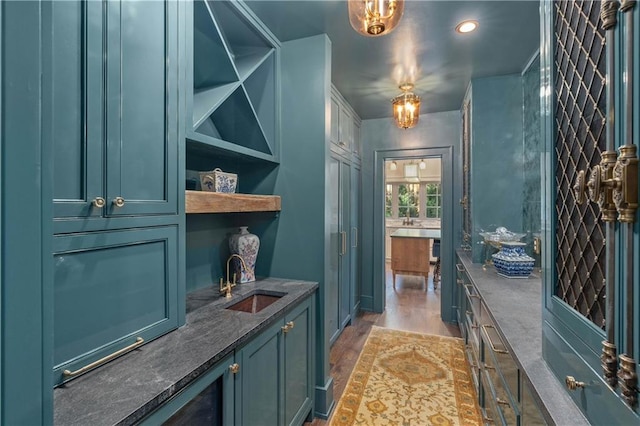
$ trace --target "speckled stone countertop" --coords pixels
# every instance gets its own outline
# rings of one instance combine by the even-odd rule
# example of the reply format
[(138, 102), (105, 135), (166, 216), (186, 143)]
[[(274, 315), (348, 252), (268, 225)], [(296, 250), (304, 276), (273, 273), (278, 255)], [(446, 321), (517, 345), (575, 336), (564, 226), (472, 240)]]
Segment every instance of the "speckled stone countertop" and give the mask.
[(417, 238), (437, 239), (441, 238), (441, 234), (440, 229), (427, 229), (405, 228), (400, 228), (392, 233), (391, 237)]
[[(206, 289), (188, 295), (186, 325), (146, 344), (141, 347), (75, 379), (54, 390), (54, 424), (59, 425), (129, 425), (135, 423), (200, 376), (207, 370), (272, 323), (278, 317), (282, 315), (315, 291), (318, 283), (272, 278), (268, 278), (251, 283), (239, 284), (233, 290), (232, 300), (217, 296), (218, 290)], [(284, 296), (258, 313), (253, 314), (224, 309), (246, 296), (257, 291)]]
[(472, 262), (468, 251), (457, 250), (458, 254), (466, 271), (478, 290), (507, 346), (520, 368), (527, 376), (533, 387), (533, 396), (540, 403), (544, 416), (558, 425), (589, 425), (589, 423), (553, 374), (542, 357), (542, 335), (541, 278), (533, 275), (527, 279), (510, 279), (499, 276), (492, 267), (484, 271), (482, 265)]

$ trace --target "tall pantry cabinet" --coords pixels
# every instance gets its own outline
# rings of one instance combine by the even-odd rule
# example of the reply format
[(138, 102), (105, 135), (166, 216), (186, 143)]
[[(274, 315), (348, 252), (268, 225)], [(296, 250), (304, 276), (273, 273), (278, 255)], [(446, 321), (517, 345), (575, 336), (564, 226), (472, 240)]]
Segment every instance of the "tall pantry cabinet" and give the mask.
[(121, 1), (99, 2), (66, 1), (49, 3), (48, 30), (42, 37), (51, 54), (44, 57), (43, 122), (52, 147), (53, 169), (53, 345), (54, 383), (58, 384), (85, 372), (84, 366), (126, 347), (134, 347), (176, 328), (184, 316), (178, 306), (181, 213), (184, 195), (180, 188), (180, 163), (183, 159), (179, 122), (182, 115), (178, 90), (181, 77), (178, 58), (180, 43), (178, 20), (180, 3), (176, 1)]
[(360, 157), (359, 118), (336, 88), (332, 86), (331, 97), (331, 120), (328, 191), (330, 203), (330, 274), (328, 278), (329, 292), (329, 300), (326, 313), (329, 330), (331, 335), (330, 342), (334, 342), (356, 314), (359, 307), (360, 281), (359, 231), (360, 221)]

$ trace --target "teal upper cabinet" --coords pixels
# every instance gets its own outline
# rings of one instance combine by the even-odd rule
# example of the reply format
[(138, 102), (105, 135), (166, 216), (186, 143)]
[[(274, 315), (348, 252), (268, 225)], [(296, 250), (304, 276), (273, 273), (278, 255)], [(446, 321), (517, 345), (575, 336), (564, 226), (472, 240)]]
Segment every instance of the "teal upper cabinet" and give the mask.
[(278, 161), (279, 116), (278, 101), (278, 41), (253, 15), (243, 3), (220, 1), (198, 1), (193, 2), (193, 72), (187, 77), (192, 79), (191, 113), (192, 125), (187, 134), (189, 141), (188, 146), (196, 146), (217, 154), (236, 156), (240, 154), (250, 158), (274, 162)]
[(332, 150), (348, 158), (352, 156), (358, 160), (361, 155), (360, 132), (360, 119), (340, 93), (335, 86), (332, 86), (331, 95), (331, 125), (330, 140), (332, 143)]
[(51, 132), (54, 148), (54, 212), (57, 233), (106, 228), (109, 218), (136, 215), (178, 214), (178, 101), (179, 71), (178, 67), (177, 2), (141, 1), (101, 2), (66, 1), (52, 3), (52, 26), (51, 47), (56, 53), (49, 64), (52, 80), (50, 91), (45, 92), (45, 100), (51, 107)]

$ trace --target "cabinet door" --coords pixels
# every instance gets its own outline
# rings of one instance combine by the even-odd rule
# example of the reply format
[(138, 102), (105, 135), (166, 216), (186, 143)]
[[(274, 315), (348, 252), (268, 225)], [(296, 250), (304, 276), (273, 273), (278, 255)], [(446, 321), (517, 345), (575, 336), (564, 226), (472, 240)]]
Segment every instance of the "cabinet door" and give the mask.
[(353, 154), (357, 156), (357, 157), (361, 157), (361, 151), (360, 128), (360, 123), (357, 122), (354, 117), (352, 132), (352, 150)]
[(342, 235), (342, 255), (340, 259), (340, 274), (339, 279), (340, 287), (339, 304), (340, 328), (342, 329), (349, 323), (352, 303), (352, 291), (350, 278), (351, 276), (351, 269), (350, 254), (352, 250), (350, 242), (350, 236), (351, 230), (350, 226), (351, 178), (351, 168), (349, 164), (342, 162), (340, 165), (340, 212), (339, 214), (340, 228)]
[(64, 370), (76, 371), (85, 365), (102, 358), (135, 342), (137, 337), (141, 337), (146, 341), (159, 336), (177, 327), (178, 255), (177, 249), (178, 231), (176, 226), (130, 230), (117, 232), (97, 232), (54, 237), (54, 297), (53, 301), (54, 321), (54, 382), (58, 384), (74, 376), (62, 374)]
[(339, 144), (343, 147), (349, 152), (351, 151), (353, 135), (353, 129), (352, 131), (353, 121), (351, 115), (345, 107), (342, 104), (340, 108), (339, 125), (340, 133)]
[(54, 218), (102, 216), (102, 209), (92, 206), (93, 199), (104, 196), (102, 184), (103, 168), (103, 141), (102, 118), (103, 114), (102, 41), (103, 23), (101, 2), (70, 1), (51, 2), (51, 33), (50, 48), (54, 53), (48, 61), (44, 61), (45, 72), (50, 76), (50, 87), (43, 92), (43, 102), (49, 110), (42, 119), (48, 120), (53, 148), (53, 182)]
[(284, 335), (284, 408), (284, 425), (301, 425), (311, 410), (313, 393), (313, 373), (314, 369), (313, 338), (314, 329), (313, 324), (313, 313), (311, 307), (314, 299), (310, 299), (297, 307), (285, 317), (285, 324), (293, 326)]
[(240, 367), (239, 371), (236, 375), (236, 387), (235, 394), (236, 414), (235, 418), (236, 424), (256, 426), (272, 426), (282, 424), (280, 405), (282, 399), (279, 393), (283, 379), (283, 360), (282, 329), (283, 324), (282, 320), (266, 330), (236, 353), (236, 361)]
[(229, 368), (234, 362), (233, 356), (229, 356), (205, 373), (198, 379), (161, 406), (143, 420), (139, 425), (156, 425), (161, 424), (165, 426), (191, 425), (230, 426), (234, 424), (233, 411), (234, 407), (233, 374)]
[[(155, 214), (177, 214), (178, 130), (178, 66), (177, 1), (125, 1), (103, 2), (66, 1), (53, 3), (51, 48), (57, 53), (43, 64), (51, 76), (51, 87), (43, 95), (48, 112), (44, 120), (49, 120), (54, 149), (54, 218), (97, 218), (110, 215)], [(118, 196), (126, 201), (120, 208), (114, 202)], [(104, 207), (92, 203), (101, 199), (106, 202)]]
[(332, 95), (331, 98), (331, 115), (330, 138), (330, 142), (338, 146), (340, 142), (340, 105), (338, 100)]
[(339, 311), (338, 306), (339, 302), (340, 270), (340, 261), (342, 250), (342, 235), (340, 231), (340, 191), (334, 189), (340, 187), (340, 161), (332, 156), (329, 160), (329, 188), (333, 188), (329, 192), (330, 196), (329, 203), (329, 228), (330, 238), (329, 261), (329, 274), (327, 278), (327, 283), (328, 287), (327, 298), (324, 302), (326, 319), (325, 319), (328, 336), (332, 344), (337, 338), (340, 330)]
[(360, 301), (361, 287), (361, 266), (360, 261), (361, 257), (360, 238), (360, 231), (361, 201), (360, 197), (361, 181), (361, 174), (359, 168), (352, 166), (351, 171), (350, 224), (350, 284), (352, 292), (351, 299), (352, 312), (351, 315), (355, 316)]
[[(108, 215), (157, 214), (177, 213), (177, 168), (179, 159), (177, 135), (178, 47), (177, 27), (177, 2), (147, 1), (106, 2), (106, 92), (107, 98), (106, 121), (106, 194)], [(114, 201), (120, 196), (124, 201), (124, 205), (118, 208)]]

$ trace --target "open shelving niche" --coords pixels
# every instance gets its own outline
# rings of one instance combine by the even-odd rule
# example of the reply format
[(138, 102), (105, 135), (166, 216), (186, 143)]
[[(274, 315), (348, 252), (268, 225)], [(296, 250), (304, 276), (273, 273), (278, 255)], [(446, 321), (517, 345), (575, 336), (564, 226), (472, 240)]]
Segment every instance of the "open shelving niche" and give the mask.
[[(193, 70), (187, 74), (187, 87), (194, 89), (187, 94), (187, 116), (192, 121), (187, 125), (186, 140), (186, 177), (188, 182), (185, 194), (186, 228), (186, 293), (214, 285), (226, 273), (225, 266), (228, 256), (228, 238), (239, 226), (248, 225), (250, 230), (261, 237), (261, 252), (256, 265), (256, 273), (264, 276), (269, 274), (269, 254), (276, 230), (281, 204), (280, 197), (273, 194), (280, 158), (279, 149), (280, 127), (280, 58), (280, 42), (243, 2), (215, 0), (195, 0), (189, 3), (193, 14), (193, 41), (187, 47), (192, 48)], [(209, 171), (216, 168), (238, 174), (238, 193), (227, 194), (190, 190), (200, 188), (198, 171)]]
[(279, 160), (278, 143), (279, 134), (278, 81), (278, 42), (241, 3), (213, 0), (193, 2), (194, 19), (192, 128), (187, 132), (187, 145), (199, 145), (199, 149), (208, 149), (212, 155), (233, 156), (240, 154), (245, 158), (277, 164)]

